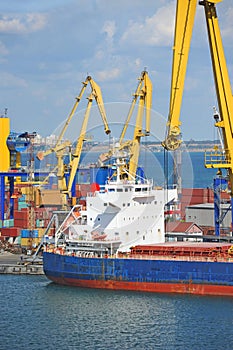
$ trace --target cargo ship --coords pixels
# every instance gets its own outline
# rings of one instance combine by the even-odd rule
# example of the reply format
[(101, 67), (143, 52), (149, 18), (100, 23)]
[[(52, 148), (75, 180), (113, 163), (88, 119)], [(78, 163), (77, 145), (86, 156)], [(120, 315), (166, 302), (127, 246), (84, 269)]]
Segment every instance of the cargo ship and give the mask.
[(141, 175), (133, 181), (122, 178), (120, 172), (122, 159), (118, 160), (109, 175), (94, 193), (88, 194), (86, 198), (86, 208), (79, 206), (74, 206), (57, 229), (53, 240), (47, 240), (44, 245), (43, 262), (45, 275), (52, 281), (59, 284), (82, 287), (157, 292), (163, 292), (211, 295), (233, 295), (233, 249), (230, 244), (223, 243), (185, 242), (165, 242), (164, 221), (164, 204), (169, 203), (175, 203), (177, 196), (176, 189), (154, 188), (152, 182)]
[(44, 263), (44, 271), (47, 277), (55, 283), (72, 286), (118, 290), (126, 290), (147, 292), (197, 294), (202, 295), (218, 295), (233, 296), (233, 261), (232, 248), (229, 244), (205, 243), (163, 244), (144, 246), (139, 245), (132, 248), (130, 253), (126, 254), (124, 253), (112, 254), (113, 244), (89, 242), (88, 244), (73, 245), (69, 243), (64, 247), (53, 250), (49, 249), (45, 250), (43, 257)]

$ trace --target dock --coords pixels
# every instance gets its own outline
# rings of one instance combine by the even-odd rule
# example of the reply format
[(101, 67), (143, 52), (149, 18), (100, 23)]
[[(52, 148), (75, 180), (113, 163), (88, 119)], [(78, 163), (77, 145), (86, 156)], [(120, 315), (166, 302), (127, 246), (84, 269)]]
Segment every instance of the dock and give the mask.
[(43, 266), (42, 262), (32, 261), (33, 259), (26, 256), (24, 256), (17, 254), (13, 254), (9, 252), (3, 251), (4, 252), (0, 252), (0, 274), (31, 275), (44, 275)]

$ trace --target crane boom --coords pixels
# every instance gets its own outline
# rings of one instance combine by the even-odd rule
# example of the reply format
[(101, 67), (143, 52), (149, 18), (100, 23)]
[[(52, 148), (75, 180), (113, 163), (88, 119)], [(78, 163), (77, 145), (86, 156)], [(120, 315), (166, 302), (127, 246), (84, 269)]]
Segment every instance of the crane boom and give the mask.
[[(131, 154), (129, 164), (129, 173), (134, 179), (135, 177), (138, 165), (138, 161), (140, 152), (140, 142), (142, 136), (149, 136), (150, 130), (150, 115), (152, 104), (152, 84), (148, 74), (144, 74), (144, 85), (141, 90), (139, 96), (140, 96), (137, 116), (133, 139), (131, 144), (130, 151)], [(144, 134), (142, 129), (144, 108), (145, 108), (146, 122), (146, 129)], [(148, 72), (143, 72), (146, 73)]]
[[(128, 150), (130, 161), (129, 159), (128, 169), (131, 179), (135, 178), (138, 162), (140, 150), (140, 141), (142, 136), (149, 136), (150, 132), (150, 116), (152, 104), (152, 83), (148, 75), (148, 71), (143, 71), (138, 79), (139, 81), (136, 89), (134, 95), (128, 114), (121, 133), (118, 146), (111, 149), (108, 153), (104, 153), (99, 156), (99, 160), (101, 164), (112, 158), (116, 151)], [(134, 135), (132, 140), (124, 141), (124, 138), (127, 130), (138, 98), (139, 98), (138, 111), (134, 131)], [(145, 120), (146, 118), (145, 132), (142, 131), (143, 125), (143, 115), (145, 111)]]
[(172, 73), (170, 93), (170, 105), (165, 140), (161, 143), (165, 149), (174, 150), (178, 148), (181, 144), (180, 115), (184, 86), (186, 72), (191, 40), (196, 8), (197, 0), (177, 0), (174, 42), (173, 49), (173, 58)]
[[(180, 112), (182, 101), (186, 71), (187, 66), (196, 8), (197, 0), (177, 0), (175, 29), (173, 53), (173, 60), (169, 112), (166, 136), (165, 140), (162, 144), (167, 150), (174, 150), (178, 148), (181, 142), (180, 119)], [(233, 165), (232, 161), (233, 157), (232, 151), (233, 145), (233, 106), (231, 86), (225, 58), (221, 36), (215, 4), (223, 0), (210, 0), (212, 1), (203, 0), (198, 3), (204, 7), (208, 33), (209, 45), (211, 54), (214, 77), (219, 108), (220, 120), (214, 125), (222, 129), (225, 157), (225, 162), (211, 165), (206, 164), (206, 167), (221, 167), (230, 169)]]
[[(147, 72), (145, 71), (143, 71), (141, 75), (138, 80), (139, 80), (136, 90), (133, 96), (133, 100), (129, 111), (123, 128), (119, 139), (119, 143), (122, 144), (123, 141), (133, 112), (141, 89), (143, 84), (143, 82), (147, 81), (147, 85), (149, 85), (148, 81), (146, 80), (148, 76)], [(148, 118), (149, 120), (148, 113), (150, 112), (147, 112), (151, 107), (151, 101), (149, 104), (149, 96), (147, 99), (148, 102), (146, 102), (150, 105), (146, 111), (147, 115), (146, 121)], [(146, 129), (149, 133), (150, 126), (148, 121), (147, 122)]]
[(82, 150), (83, 144), (85, 140), (86, 131), (89, 117), (92, 104), (94, 97), (92, 92), (88, 98), (88, 103), (83, 121), (79, 137), (77, 143), (75, 151), (73, 154), (73, 159), (71, 160), (70, 167), (71, 167), (69, 179), (67, 188), (67, 192), (70, 197), (71, 190), (73, 183), (79, 164)]
[(76, 98), (76, 100), (72, 109), (69, 115), (61, 132), (57, 140), (55, 147), (60, 143), (63, 138), (66, 131), (68, 127), (70, 122), (74, 115), (76, 111), (80, 101), (82, 98), (84, 92), (88, 84), (92, 79), (90, 76), (87, 76), (86, 80), (83, 82), (82, 83), (83, 85), (79, 94)]
[(100, 113), (104, 124), (105, 130), (105, 132), (107, 135), (111, 133), (110, 128), (109, 130), (107, 119), (105, 110), (102, 95), (101, 90), (98, 84), (90, 77), (89, 78), (89, 82), (91, 86), (93, 95), (95, 99)]
[[(42, 161), (44, 157), (54, 152), (55, 153), (56, 153), (58, 149), (60, 152), (61, 146), (61, 142), (70, 123), (76, 111), (80, 101), (88, 84), (90, 84), (91, 88), (96, 100), (104, 125), (105, 129), (105, 133), (108, 134), (111, 132), (108, 126), (106, 114), (105, 110), (101, 93), (101, 90), (98, 84), (93, 80), (91, 76), (87, 76), (86, 80), (82, 83), (83, 85), (79, 94), (76, 98), (76, 100), (72, 109), (63, 127), (54, 147), (42, 152), (41, 151), (37, 153), (37, 158)], [(64, 149), (67, 145), (64, 144)], [(68, 145), (71, 146), (71, 144)]]
[(148, 136), (150, 133), (150, 117), (152, 105), (152, 92), (153, 86), (152, 88), (152, 83), (148, 75), (149, 74), (146, 74), (144, 80), (145, 78), (145, 83), (143, 92), (144, 92), (145, 97), (146, 119), (146, 131), (145, 131)]
[[(82, 83), (83, 85), (81, 90), (79, 94), (76, 98), (75, 103), (58, 138), (55, 146), (43, 152), (37, 152), (37, 157), (40, 161), (46, 156), (52, 153), (56, 153), (57, 159), (57, 167), (58, 187), (60, 191), (62, 199), (63, 206), (66, 206), (67, 198), (67, 193), (70, 198), (71, 196), (71, 190), (76, 173), (79, 165), (82, 149), (83, 144), (85, 137), (91, 107), (93, 99), (95, 99), (100, 113), (103, 121), (105, 132), (107, 135), (111, 132), (108, 125), (107, 119), (102, 96), (100, 86), (90, 77), (92, 76), (87, 76), (86, 80)], [(76, 111), (80, 101), (88, 84), (90, 84), (91, 89), (91, 93), (88, 99), (88, 103), (79, 137), (77, 143), (75, 151), (69, 165), (71, 169), (67, 186), (65, 174), (64, 158), (65, 150), (67, 147), (71, 149), (71, 141), (62, 141), (70, 122)]]
[[(80, 101), (87, 86), (89, 81), (92, 80), (90, 76), (87, 76), (86, 80), (82, 83), (83, 85), (79, 94), (75, 99), (77, 99), (76, 100), (68, 117), (67, 118), (65, 123), (56, 142), (55, 146), (45, 151), (41, 152), (41, 151), (37, 153), (37, 157), (39, 160), (43, 160), (44, 157), (54, 152), (55, 154), (58, 150), (60, 153), (61, 147), (61, 142), (68, 127), (76, 111)], [(65, 146), (64, 148), (68, 145), (63, 145)]]
[(70, 163), (70, 167), (71, 169), (67, 187), (63, 189), (63, 193), (67, 193), (70, 198), (71, 196), (71, 190), (75, 177), (79, 164), (82, 150), (83, 144), (85, 140), (86, 131), (93, 99), (95, 99), (104, 124), (105, 132), (107, 135), (111, 132), (108, 125), (106, 114), (103, 101), (101, 90), (98, 84), (90, 77), (88, 76), (90, 85), (91, 85), (92, 91), (88, 98), (88, 102), (81, 129), (74, 154), (73, 153), (73, 158)]

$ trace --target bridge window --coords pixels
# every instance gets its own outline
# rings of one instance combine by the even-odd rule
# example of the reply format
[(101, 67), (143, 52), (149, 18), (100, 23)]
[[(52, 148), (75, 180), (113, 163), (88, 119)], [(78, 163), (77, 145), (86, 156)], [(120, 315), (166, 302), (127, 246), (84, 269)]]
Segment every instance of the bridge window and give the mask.
[(141, 191), (141, 188), (135, 188), (135, 192), (137, 192)]

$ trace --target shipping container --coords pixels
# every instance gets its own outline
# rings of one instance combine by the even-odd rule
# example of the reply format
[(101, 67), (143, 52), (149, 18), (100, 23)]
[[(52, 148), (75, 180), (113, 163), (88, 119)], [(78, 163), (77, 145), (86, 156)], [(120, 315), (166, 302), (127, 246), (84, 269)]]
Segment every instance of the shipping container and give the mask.
[(4, 227), (13, 227), (14, 225), (14, 220), (10, 219), (6, 219), (8, 220), (3, 220), (1, 223), (3, 228)]
[(14, 226), (17, 227), (21, 228), (21, 229), (25, 228), (24, 229), (28, 228), (28, 220), (24, 220), (16, 219), (14, 221)]
[(5, 227), (7, 228), (2, 228), (1, 231), (1, 235), (5, 237), (16, 237), (20, 235), (20, 229), (15, 227)]
[(22, 229), (21, 232), (21, 237), (24, 238), (38, 238), (38, 230)]
[(18, 202), (18, 210), (25, 209), (23, 208), (28, 208), (28, 204), (27, 203), (22, 201), (23, 202)]
[(22, 238), (21, 236), (21, 247), (29, 248), (30, 247), (36, 247), (40, 244), (41, 240), (38, 238)]

